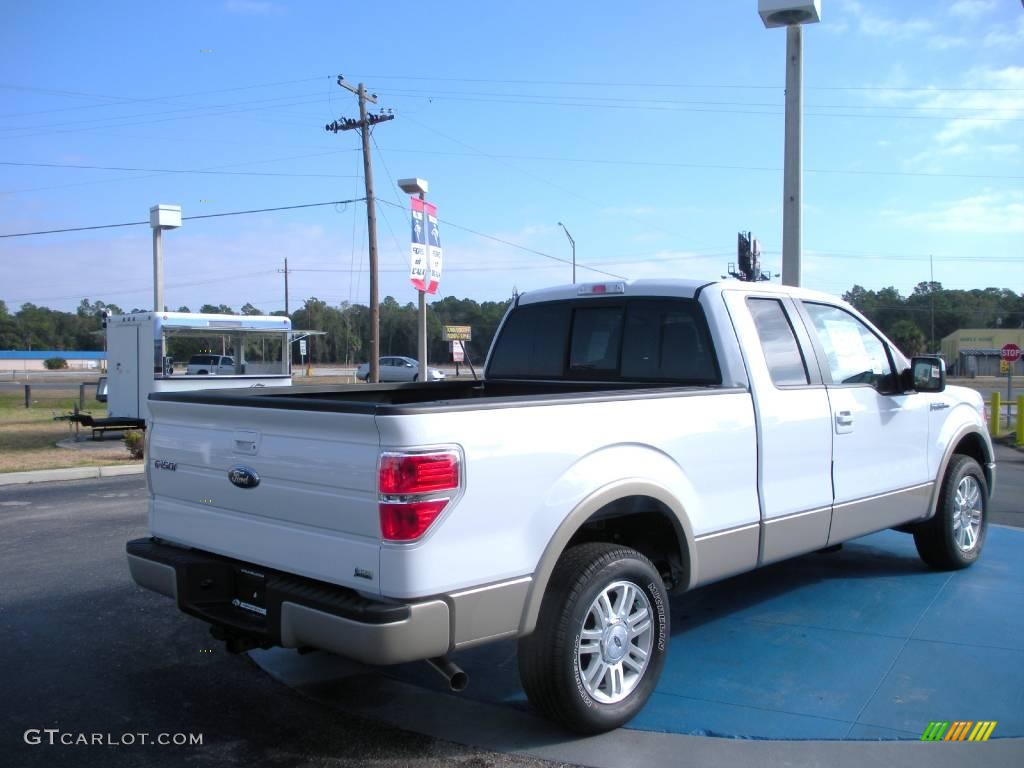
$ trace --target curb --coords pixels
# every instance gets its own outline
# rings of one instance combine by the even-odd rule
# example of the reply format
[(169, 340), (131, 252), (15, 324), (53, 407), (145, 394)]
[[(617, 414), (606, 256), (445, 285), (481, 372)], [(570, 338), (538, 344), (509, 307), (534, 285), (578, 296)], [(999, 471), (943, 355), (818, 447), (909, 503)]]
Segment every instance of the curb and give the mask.
[(65, 481), (102, 478), (128, 475), (143, 474), (145, 467), (144, 462), (126, 465), (114, 465), (41, 470), (8, 473), (0, 474), (0, 486), (59, 481)]

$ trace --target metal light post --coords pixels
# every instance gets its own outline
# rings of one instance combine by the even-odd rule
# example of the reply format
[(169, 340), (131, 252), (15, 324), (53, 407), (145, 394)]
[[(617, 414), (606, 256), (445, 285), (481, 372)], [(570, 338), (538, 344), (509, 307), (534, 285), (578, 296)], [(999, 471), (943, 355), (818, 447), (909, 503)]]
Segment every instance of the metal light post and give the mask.
[(801, 25), (820, 21), (820, 0), (758, 0), (758, 11), (766, 28), (785, 26), (787, 31), (785, 110), (784, 188), (782, 264), (782, 284), (799, 286), (801, 282), (802, 146), (802, 86), (803, 74)]
[(181, 227), (181, 206), (158, 204), (150, 208), (150, 224), (153, 231), (154, 298), (154, 312), (160, 312), (164, 311), (163, 280), (162, 240), (161, 235), (163, 229), (172, 229)]
[(562, 222), (558, 222), (558, 224), (564, 231), (571, 245), (572, 253), (572, 283), (575, 284), (576, 280), (576, 256), (575, 241), (567, 229)]
[[(417, 356), (419, 365), (420, 381), (429, 381), (427, 350), (427, 334), (425, 290), (418, 290), (418, 317), (417, 340)], [(426, 180), (418, 178), (410, 178), (408, 179), (399, 179), (398, 184), (401, 190), (407, 194), (417, 194), (423, 202), (430, 186)]]

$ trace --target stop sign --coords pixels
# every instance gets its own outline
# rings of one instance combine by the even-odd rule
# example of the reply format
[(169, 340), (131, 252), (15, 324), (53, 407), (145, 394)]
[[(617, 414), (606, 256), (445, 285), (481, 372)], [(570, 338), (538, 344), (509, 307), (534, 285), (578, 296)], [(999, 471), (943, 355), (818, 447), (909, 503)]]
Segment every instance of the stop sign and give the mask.
[(1013, 343), (1009, 343), (1001, 348), (1001, 354), (1000, 352), (1001, 359), (1011, 363), (1016, 362), (1021, 356), (1021, 350), (1019, 346)]

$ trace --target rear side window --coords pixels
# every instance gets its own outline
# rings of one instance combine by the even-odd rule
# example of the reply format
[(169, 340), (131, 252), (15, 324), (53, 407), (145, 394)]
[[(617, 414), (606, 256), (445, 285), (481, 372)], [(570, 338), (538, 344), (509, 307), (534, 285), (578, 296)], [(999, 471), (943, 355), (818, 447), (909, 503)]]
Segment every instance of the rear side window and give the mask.
[(490, 378), (525, 378), (537, 377), (596, 380), (668, 381), (701, 384), (718, 384), (720, 379), (711, 341), (702, 310), (695, 301), (683, 299), (636, 299), (612, 303), (600, 299), (525, 306), (512, 311), (497, 342), (488, 371)]
[(774, 299), (748, 298), (747, 304), (753, 318), (773, 383), (780, 386), (809, 384), (809, 380), (805, 363), (790, 322), (780, 302)]
[(560, 378), (564, 371), (571, 307), (567, 304), (535, 304), (517, 308), (509, 316), (504, 325), (490, 362), (488, 375), (495, 377), (549, 378)]
[(188, 363), (196, 365), (216, 365), (218, 359), (216, 356), (208, 355), (193, 355)]

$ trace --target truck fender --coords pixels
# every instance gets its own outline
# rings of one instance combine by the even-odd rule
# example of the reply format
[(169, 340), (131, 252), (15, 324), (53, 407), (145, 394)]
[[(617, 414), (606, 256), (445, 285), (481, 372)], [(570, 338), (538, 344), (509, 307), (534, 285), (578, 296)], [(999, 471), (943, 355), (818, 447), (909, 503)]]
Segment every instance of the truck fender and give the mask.
[(647, 478), (637, 477), (626, 477), (606, 484), (586, 497), (575, 506), (558, 527), (546, 546), (534, 572), (521, 619), (519, 636), (530, 634), (535, 628), (543, 597), (553, 570), (557, 561), (574, 535), (596, 512), (615, 501), (632, 496), (647, 496), (660, 502), (672, 512), (681, 546), (691, 566), (690, 584), (696, 569), (696, 553), (691, 522), (679, 499), (659, 484)]
[(995, 480), (994, 471), (994, 451), (987, 431), (976, 423), (976, 412), (967, 405), (956, 406), (957, 410), (963, 409), (975, 416), (970, 422), (957, 425), (952, 418), (947, 419), (943, 429), (935, 440), (937, 445), (946, 445), (938, 466), (926, 516), (920, 519), (925, 520), (932, 518), (936, 512), (941, 486), (949, 464), (957, 448), (966, 437), (975, 436), (981, 447), (980, 456), (974, 456), (984, 471), (991, 496)]

